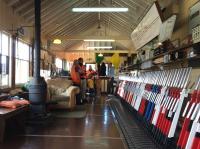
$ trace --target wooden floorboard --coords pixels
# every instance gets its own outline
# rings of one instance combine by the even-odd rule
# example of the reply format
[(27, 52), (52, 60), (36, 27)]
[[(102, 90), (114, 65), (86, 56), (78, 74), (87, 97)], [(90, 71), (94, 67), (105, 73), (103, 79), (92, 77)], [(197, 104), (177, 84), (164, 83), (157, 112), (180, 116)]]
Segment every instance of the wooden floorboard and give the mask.
[(0, 144), (0, 149), (67, 149), (65, 148), (72, 149), (122, 149), (126, 148), (123, 141), (123, 137), (120, 134), (119, 130), (116, 125), (114, 118), (112, 116), (111, 110), (105, 100), (107, 96), (102, 96), (101, 98), (97, 99), (95, 103), (86, 105), (86, 109), (87, 113), (85, 118), (58, 118), (51, 124), (47, 126), (43, 127), (33, 127), (27, 126), (25, 133), (18, 134), (14, 134), (5, 140), (4, 144)]

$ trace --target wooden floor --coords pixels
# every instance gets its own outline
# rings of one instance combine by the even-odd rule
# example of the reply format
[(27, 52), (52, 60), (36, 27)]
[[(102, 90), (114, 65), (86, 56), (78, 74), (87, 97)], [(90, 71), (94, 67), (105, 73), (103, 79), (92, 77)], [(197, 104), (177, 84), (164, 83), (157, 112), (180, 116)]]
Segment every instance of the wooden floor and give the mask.
[(99, 99), (95, 99), (98, 100), (93, 104), (86, 104), (87, 114), (85, 118), (57, 118), (52, 124), (47, 127), (27, 128), (27, 132), (20, 135), (14, 135), (10, 138), (6, 139), (4, 143), (0, 145), (0, 149), (122, 149), (126, 148), (124, 144), (124, 141), (121, 135), (113, 117), (109, 106), (105, 103), (105, 96), (103, 96)]

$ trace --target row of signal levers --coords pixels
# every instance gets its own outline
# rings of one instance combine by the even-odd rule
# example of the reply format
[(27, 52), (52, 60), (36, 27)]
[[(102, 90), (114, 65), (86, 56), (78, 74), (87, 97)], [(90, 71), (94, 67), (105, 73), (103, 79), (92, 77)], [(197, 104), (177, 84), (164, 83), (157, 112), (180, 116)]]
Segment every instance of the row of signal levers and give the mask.
[[(133, 77), (121, 76), (120, 78), (121, 82), (119, 84), (117, 93), (120, 97), (129, 104), (134, 110), (139, 121), (142, 122), (157, 144), (162, 145), (163, 148), (191, 149), (200, 149), (200, 93), (199, 86), (200, 78), (197, 79), (196, 83), (191, 83), (189, 80), (192, 68), (183, 68), (179, 69), (175, 69), (162, 71), (146, 72), (142, 73), (138, 76)], [(177, 127), (181, 122), (181, 130), (180, 134), (177, 130)], [(195, 89), (190, 95), (189, 93), (191, 89), (195, 84)]]

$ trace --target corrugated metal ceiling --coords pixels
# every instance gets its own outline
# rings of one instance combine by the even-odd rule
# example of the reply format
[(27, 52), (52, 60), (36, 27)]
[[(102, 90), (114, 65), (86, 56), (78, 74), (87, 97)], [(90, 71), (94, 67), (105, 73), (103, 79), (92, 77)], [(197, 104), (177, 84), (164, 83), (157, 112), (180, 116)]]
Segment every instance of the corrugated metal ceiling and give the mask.
[[(99, 0), (42, 0), (42, 17), (41, 15), (42, 31), (43, 35), (50, 37), (61, 36), (77, 36), (82, 35), (82, 33), (86, 32), (95, 26), (98, 27), (99, 20), (98, 13), (75, 13), (70, 10), (74, 7), (88, 7), (88, 6), (92, 7), (99, 6)], [(152, 4), (154, 0), (100, 0), (101, 6), (124, 7), (128, 7), (129, 11), (125, 13), (100, 13), (100, 24), (103, 24), (107, 30), (112, 30), (107, 33), (111, 36), (113, 30), (121, 35), (129, 37), (131, 33), (148, 9)], [(18, 14), (25, 19), (28, 23), (33, 24), (34, 22), (34, 0), (4, 0), (9, 6), (13, 8), (14, 12)], [(66, 50), (82, 42), (81, 40), (65, 40), (62, 45), (58, 46), (54, 46), (53, 48), (58, 49), (62, 49)]]

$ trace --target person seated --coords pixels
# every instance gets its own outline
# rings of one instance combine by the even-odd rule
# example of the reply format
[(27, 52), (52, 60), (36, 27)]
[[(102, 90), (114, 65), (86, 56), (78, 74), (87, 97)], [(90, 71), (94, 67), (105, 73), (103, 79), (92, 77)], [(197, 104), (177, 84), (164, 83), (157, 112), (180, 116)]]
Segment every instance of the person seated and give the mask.
[(94, 90), (94, 76), (97, 74), (96, 71), (93, 70), (91, 65), (89, 65), (89, 69), (86, 73), (87, 83), (89, 90), (89, 92), (93, 92)]

